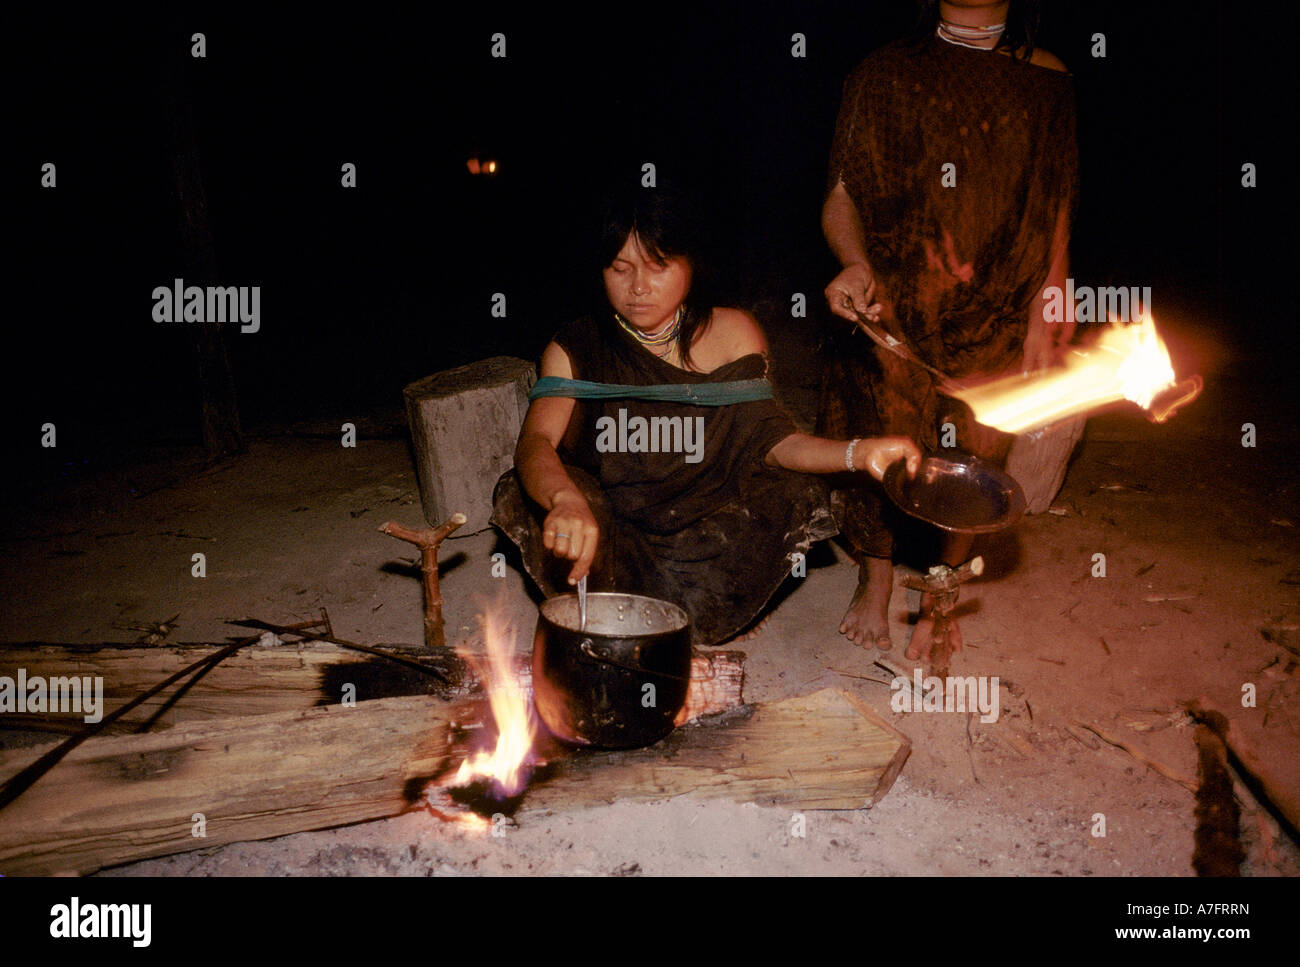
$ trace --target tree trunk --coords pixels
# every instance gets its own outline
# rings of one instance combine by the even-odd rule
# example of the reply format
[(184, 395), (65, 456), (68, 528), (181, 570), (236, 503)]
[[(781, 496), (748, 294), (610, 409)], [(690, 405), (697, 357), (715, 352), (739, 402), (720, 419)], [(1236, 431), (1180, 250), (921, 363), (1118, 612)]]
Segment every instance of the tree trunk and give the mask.
[[(185, 77), (189, 55), (187, 46), (178, 42), (170, 58), (171, 93), (168, 99), (174, 196), (180, 245), (179, 263), (185, 285), (219, 285), (215, 246), (210, 223), (199, 156), (192, 99)], [(203, 443), (210, 457), (216, 458), (243, 450), (244, 446), (233, 377), (220, 324), (211, 319), (200, 323), (184, 323), (192, 332), (200, 394), (200, 414)]]

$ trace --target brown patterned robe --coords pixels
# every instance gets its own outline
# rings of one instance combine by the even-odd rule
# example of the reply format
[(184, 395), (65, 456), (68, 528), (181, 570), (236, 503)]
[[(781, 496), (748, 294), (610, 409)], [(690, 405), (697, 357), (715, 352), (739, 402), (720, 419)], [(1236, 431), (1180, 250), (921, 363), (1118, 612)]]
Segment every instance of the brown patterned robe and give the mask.
[[(960, 47), (932, 37), (916, 47), (896, 42), (873, 53), (856, 68), (846, 82), (830, 158), (829, 187), (842, 181), (862, 220), (867, 256), (877, 280), (877, 299), (885, 308), (877, 327), (903, 340), (920, 359), (953, 377), (1000, 374), (1018, 366), (1027, 332), (1029, 311), (1053, 264), (1053, 238), (1066, 239), (1077, 191), (1074, 100), (1071, 76), (991, 51)], [(964, 405), (937, 393), (929, 373), (879, 348), (845, 324), (836, 334), (822, 393), (817, 432), (827, 436), (908, 435), (929, 452), (938, 450), (942, 423), (955, 424), (959, 449), (1002, 464), (1014, 438), (977, 424)], [(889, 557), (893, 539), (884, 526), (880, 490), (869, 483), (835, 493), (836, 518), (857, 555)], [(956, 185), (944, 186), (945, 164), (952, 176)]]

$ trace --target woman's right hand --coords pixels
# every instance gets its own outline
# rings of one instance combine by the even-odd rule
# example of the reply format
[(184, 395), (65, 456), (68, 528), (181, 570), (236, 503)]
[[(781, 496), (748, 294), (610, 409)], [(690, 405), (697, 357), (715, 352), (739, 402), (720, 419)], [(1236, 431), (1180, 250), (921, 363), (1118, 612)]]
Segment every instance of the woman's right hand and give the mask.
[(864, 262), (855, 262), (846, 266), (826, 287), (825, 296), (832, 313), (855, 323), (859, 322), (858, 312), (873, 322), (878, 321), (883, 306), (874, 301), (877, 283), (869, 266)]
[(597, 550), (599, 531), (595, 517), (584, 497), (578, 492), (562, 492), (552, 500), (552, 507), (543, 524), (543, 546), (558, 557), (576, 561), (567, 581), (575, 586), (589, 571)]

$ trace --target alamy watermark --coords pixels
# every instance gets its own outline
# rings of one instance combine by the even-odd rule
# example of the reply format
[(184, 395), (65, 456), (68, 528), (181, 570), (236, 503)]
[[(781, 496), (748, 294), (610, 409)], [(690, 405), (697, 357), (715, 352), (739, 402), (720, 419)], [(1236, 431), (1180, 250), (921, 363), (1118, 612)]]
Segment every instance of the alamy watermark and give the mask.
[(130, 939), (136, 948), (151, 946), (151, 904), (105, 904), (81, 903), (79, 897), (73, 896), (68, 904), (57, 904), (51, 907), (50, 937), (61, 939), (97, 938), (104, 939)]
[(617, 420), (610, 416), (602, 416), (596, 420), (597, 437), (595, 446), (599, 453), (685, 453), (685, 463), (700, 463), (704, 454), (704, 417), (658, 417), (628, 416), (626, 409), (620, 407)]
[(172, 286), (158, 286), (153, 291), (154, 306), (152, 316), (155, 322), (241, 322), (240, 332), (255, 333), (260, 329), (260, 286), (185, 286), (182, 279), (176, 278)]
[(998, 720), (1000, 705), (999, 677), (973, 676), (923, 677), (921, 670), (916, 668), (911, 679), (897, 675), (890, 684), (891, 691), (890, 708), (896, 712), (979, 712), (981, 723), (990, 723)]
[(1045, 287), (1042, 296), (1045, 304), (1043, 314), (1044, 321), (1051, 323), (1082, 323), (1114, 321), (1126, 324), (1141, 321), (1152, 309), (1151, 286), (1109, 287), (1076, 286), (1074, 278), (1067, 278), (1064, 290), (1058, 286)]
[(0, 676), (0, 713), (83, 713), (85, 722), (93, 724), (101, 721), (103, 709), (103, 676), (55, 676), (48, 678), (41, 676), (28, 676), (25, 668), (18, 668), (16, 676)]

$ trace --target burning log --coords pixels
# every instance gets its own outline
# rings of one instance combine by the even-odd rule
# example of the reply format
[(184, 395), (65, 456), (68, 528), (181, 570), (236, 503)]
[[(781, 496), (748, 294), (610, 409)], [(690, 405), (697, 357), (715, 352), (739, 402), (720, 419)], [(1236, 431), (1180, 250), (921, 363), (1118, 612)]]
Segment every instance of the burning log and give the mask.
[[(184, 643), (163, 647), (137, 648), (116, 643), (93, 645), (21, 644), (0, 648), (0, 672), (10, 669), (52, 681), (101, 682), (104, 691), (96, 691), (97, 713), (116, 716), (124, 702), (140, 708), (139, 717), (115, 723), (143, 731), (184, 721), (263, 714), (324, 705), (339, 700), (346, 685), (366, 699), (426, 693), (433, 678), (444, 698), (452, 695), (465, 677), (463, 662), (449, 648), (436, 649), (434, 654), (411, 656), (333, 637), (327, 612), (322, 609), (321, 620), (281, 626), (251, 618), (229, 623), (262, 630), (233, 651), (228, 644)], [(68, 714), (52, 711), (25, 716), (17, 727), (63, 732), (75, 724)], [(226, 655), (220, 663), (211, 663), (174, 692), (161, 692), (160, 678), (172, 683), (220, 654)], [(355, 651), (368, 656), (357, 661)], [(298, 637), (296, 644), (283, 639)]]
[[(150, 734), (89, 738), (0, 812), (0, 874), (88, 873), (107, 866), (209, 846), (266, 838), (396, 815), (410, 808), (428, 782), (452, 770), (465, 751), (450, 740), (456, 730), (483, 720), (481, 698), (446, 701), (430, 696), (404, 696), (358, 702), (354, 707), (333, 705), (252, 716), (180, 720), (172, 728)], [(238, 684), (253, 685), (272, 663), (279, 671), (259, 684), (272, 696), (316, 705), (319, 693), (307, 683), (351, 656), (333, 646), (309, 645), (244, 653), (245, 665), (204, 695), (199, 685), (172, 711), (179, 714), (191, 700), (209, 717), (223, 699), (234, 703)], [(699, 682), (693, 682), (687, 705), (695, 716), (713, 715), (741, 705), (742, 653), (716, 652), (694, 659)], [(19, 774), (58, 743), (0, 753), (0, 782)], [(528, 655), (516, 655), (512, 672), (521, 689), (530, 688)], [(282, 656), (307, 665), (305, 672), (278, 683)], [(196, 814), (201, 813), (205, 838), (195, 839)]]
[[(312, 640), (265, 647), (255, 644), (230, 656), (194, 684), (178, 702), (163, 694), (141, 703), (136, 714), (122, 718), (109, 731), (135, 731), (147, 725), (156, 732), (179, 724), (307, 709), (340, 702), (344, 685), (353, 685), (358, 701), (429, 694), (448, 699), (467, 696), (482, 683), (450, 647), (412, 655), (361, 656), (329, 642)], [(111, 713), (149, 687), (201, 659), (212, 657), (223, 645), (204, 643), (180, 643), (166, 647), (144, 648), (108, 643), (96, 646), (32, 643), (0, 649), (0, 674), (15, 678), (19, 668), (48, 680), (56, 677), (101, 678), (104, 683), (101, 714)], [(691, 685), (678, 724), (743, 704), (744, 652), (712, 651), (693, 657)], [(10, 712), (0, 718), (0, 728), (63, 733), (79, 732), (85, 723), (82, 712), (43, 712), (25, 714)], [(531, 694), (531, 669), (527, 653), (513, 658), (513, 674), (526, 695)]]
[(854, 696), (833, 688), (809, 695), (751, 707), (716, 724), (694, 724), (679, 729), (654, 747), (626, 752), (589, 753), (556, 760), (537, 773), (520, 806), (521, 817), (535, 811), (583, 808), (619, 801), (656, 801), (687, 794), (796, 809), (860, 809), (872, 806), (888, 792), (910, 753), (910, 741)]
[[(156, 694), (189, 675), (201, 677), (226, 658), (257, 640), (259, 636), (252, 636), (232, 643), (180, 670), (108, 714), (87, 723), (84, 728), (51, 748), (46, 749), (36, 758), (12, 774), (6, 775), (0, 786), (0, 811), (12, 803), (83, 743), (105, 729)], [(307, 622), (303, 627), (310, 627), (315, 623)]]
[(438, 547), (445, 538), (466, 522), (466, 516), (461, 513), (456, 513), (437, 528), (411, 529), (390, 520), (379, 529), (385, 534), (416, 545), (421, 551), (421, 568), (423, 580), (425, 613), (424, 622), (425, 646), (432, 649), (445, 645), (445, 638), (442, 611), (443, 600), (440, 589), (437, 555)]
[(738, 651), (713, 651), (692, 656), (691, 681), (686, 700), (675, 721), (678, 726), (699, 718), (742, 705), (745, 653)]
[[(450, 751), (448, 723), (458, 712), (457, 705), (423, 697), (405, 697), (246, 718), (186, 724), (159, 733), (89, 739), (25, 793), (0, 811), (0, 872), (9, 875), (84, 874), (111, 865), (198, 848), (272, 837), (393, 815), (410, 805), (407, 792), (443, 770)], [(0, 753), (0, 777), (17, 773), (44, 753), (46, 747)]]
[[(137, 711), (116, 724), (133, 731), (147, 725), (156, 730), (190, 722), (300, 710), (340, 702), (344, 685), (353, 685), (359, 700), (431, 693), (449, 696), (453, 692), (436, 679), (438, 675), (452, 677), (461, 663), (449, 648), (402, 658), (427, 669), (425, 673), (377, 657), (363, 656), (330, 643), (311, 642), (279, 643), (269, 648), (254, 644), (229, 657), (200, 679), (177, 701), (163, 693), (140, 704)], [(30, 676), (96, 678), (103, 680), (102, 713), (110, 713), (149, 687), (202, 658), (209, 657), (223, 647), (219, 644), (191, 643), (149, 648), (106, 644), (94, 647), (34, 643), (0, 648), (0, 674), (14, 677), (20, 667)], [(83, 716), (78, 712), (56, 713), (51, 711), (20, 718), (14, 715), (0, 716), (0, 727), (28, 728), (37, 731), (67, 731), (83, 724)]]

